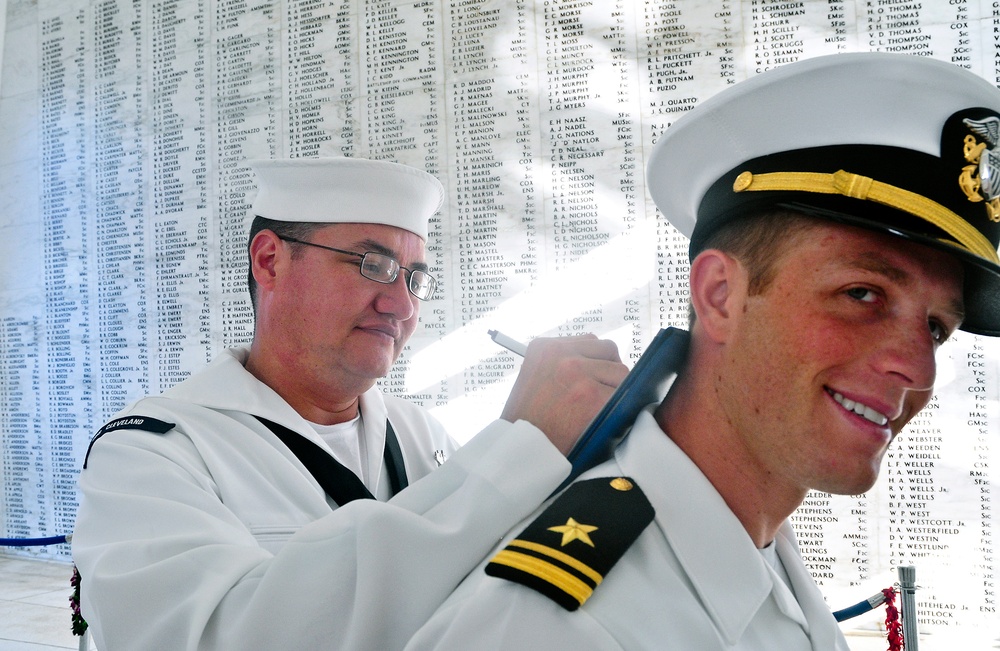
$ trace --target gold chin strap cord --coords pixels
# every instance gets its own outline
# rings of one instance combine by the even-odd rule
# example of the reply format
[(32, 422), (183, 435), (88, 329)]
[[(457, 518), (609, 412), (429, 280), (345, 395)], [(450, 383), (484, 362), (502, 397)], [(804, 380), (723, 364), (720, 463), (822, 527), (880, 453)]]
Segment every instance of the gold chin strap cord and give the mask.
[(877, 203), (909, 213), (934, 225), (953, 237), (955, 242), (941, 240), (947, 244), (958, 246), (973, 254), (1000, 265), (1000, 258), (989, 240), (974, 227), (957, 214), (936, 202), (916, 193), (863, 176), (841, 170), (832, 174), (804, 172), (779, 172), (759, 174), (744, 171), (734, 180), (733, 192), (758, 191), (797, 191), (824, 194), (836, 194)]

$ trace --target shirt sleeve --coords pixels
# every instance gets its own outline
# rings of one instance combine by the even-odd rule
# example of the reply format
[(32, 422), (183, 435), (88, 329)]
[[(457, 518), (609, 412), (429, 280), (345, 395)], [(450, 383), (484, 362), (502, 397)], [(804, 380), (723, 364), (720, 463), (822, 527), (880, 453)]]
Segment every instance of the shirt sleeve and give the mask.
[(584, 608), (570, 612), (541, 594), (521, 585), (486, 575), (480, 566), (465, 581), (453, 595), (416, 634), (405, 647), (406, 651), (522, 651), (526, 649), (585, 649), (589, 651), (622, 651), (620, 644)]
[(93, 447), (87, 470), (81, 474), (81, 506), (73, 542), (73, 555), (81, 573), (83, 610), (101, 650), (130, 649), (400, 649), (503, 535), (551, 493), (569, 471), (569, 465), (538, 429), (527, 423), (496, 421), (451, 456), (450, 461), (387, 502), (360, 499), (330, 512), (319, 497), (316, 502), (327, 511), (304, 525), (272, 554), (222, 500), (204, 451), (184, 435), (164, 436), (130, 430), (120, 431)]

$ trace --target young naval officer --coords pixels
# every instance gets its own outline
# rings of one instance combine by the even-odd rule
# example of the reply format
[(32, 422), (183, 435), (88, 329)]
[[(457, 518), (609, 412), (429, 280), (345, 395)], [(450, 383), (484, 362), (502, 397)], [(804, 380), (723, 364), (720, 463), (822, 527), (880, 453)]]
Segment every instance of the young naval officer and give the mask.
[[(298, 159), (255, 163), (259, 185), (248, 252), (256, 331), (250, 348), (229, 349), (203, 370), (159, 396), (140, 399), (103, 428), (92, 444), (80, 478), (81, 500), (72, 551), (81, 574), (83, 614), (101, 651), (149, 649), (399, 649), (506, 531), (548, 496), (570, 472), (564, 454), (627, 372), (613, 343), (592, 337), (539, 340), (531, 344), (502, 417), (458, 450), (438, 423), (423, 409), (377, 390), (375, 380), (386, 374), (415, 328), (421, 299), (429, 299), (435, 284), (425, 262), (426, 224), (442, 203), (442, 185), (424, 172), (393, 163), (350, 159)], [(437, 469), (442, 453), (450, 458)]]
[(860, 494), (872, 486), (889, 443), (931, 397), (937, 349), (956, 328), (988, 335), (1000, 335), (1000, 268), (996, 252), (1000, 223), (995, 146), (1000, 132), (1000, 90), (957, 66), (928, 59), (882, 54), (845, 54), (788, 64), (727, 89), (681, 117), (655, 146), (647, 168), (648, 187), (661, 212), (691, 239), (690, 287), (693, 316), (688, 361), (663, 403), (647, 406), (610, 460), (592, 469), (518, 527), (412, 640), (408, 649), (769, 650), (847, 650), (846, 642), (799, 554), (788, 518), (811, 488), (838, 494)]

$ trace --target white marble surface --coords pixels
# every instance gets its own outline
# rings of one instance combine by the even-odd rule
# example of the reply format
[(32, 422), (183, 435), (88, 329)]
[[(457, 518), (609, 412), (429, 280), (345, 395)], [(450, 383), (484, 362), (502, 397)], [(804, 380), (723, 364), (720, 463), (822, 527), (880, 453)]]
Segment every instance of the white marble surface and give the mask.
[(52, 651), (60, 649), (80, 649), (80, 638), (71, 633), (71, 613), (68, 600), (71, 593), (69, 581), (72, 574), (72, 566), (66, 563), (36, 560), (0, 553), (0, 651)]

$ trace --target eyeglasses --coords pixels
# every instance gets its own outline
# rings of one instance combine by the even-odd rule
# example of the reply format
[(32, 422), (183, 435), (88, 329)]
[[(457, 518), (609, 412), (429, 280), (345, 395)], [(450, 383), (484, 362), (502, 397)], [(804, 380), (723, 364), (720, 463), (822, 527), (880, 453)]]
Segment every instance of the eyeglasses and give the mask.
[(428, 301), (433, 294), (436, 287), (436, 279), (425, 271), (406, 268), (401, 266), (397, 260), (385, 254), (374, 252), (358, 253), (279, 235), (280, 240), (314, 247), (361, 258), (359, 269), (362, 276), (379, 283), (388, 284), (395, 282), (401, 270), (407, 271), (409, 275), (407, 286), (410, 293), (420, 300)]

